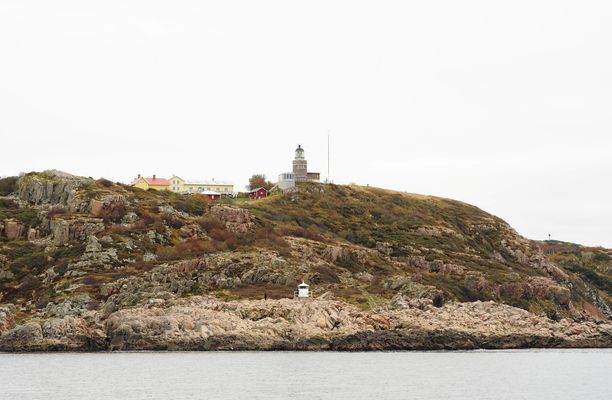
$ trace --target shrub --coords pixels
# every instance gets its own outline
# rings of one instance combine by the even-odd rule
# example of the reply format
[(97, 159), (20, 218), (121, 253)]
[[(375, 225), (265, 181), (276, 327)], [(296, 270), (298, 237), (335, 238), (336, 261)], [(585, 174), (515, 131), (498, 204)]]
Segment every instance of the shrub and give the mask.
[(23, 223), (30, 226), (35, 226), (38, 221), (38, 213), (35, 209), (29, 208), (25, 208), (21, 210), (14, 216)]
[(11, 263), (10, 266), (11, 271), (17, 274), (28, 272), (28, 273), (33, 272), (36, 274), (40, 273), (47, 264), (47, 256), (43, 253), (35, 253), (33, 254), (29, 254), (18, 258)]
[(215, 229), (225, 229), (225, 224), (217, 218), (210, 216), (205, 216), (198, 219), (197, 222), (205, 231), (210, 232)]
[(113, 182), (109, 180), (104, 178), (101, 178), (96, 181), (96, 182), (102, 186), (107, 188), (113, 186)]
[(25, 292), (29, 292), (37, 289), (41, 287), (42, 285), (42, 281), (38, 278), (32, 275), (27, 275), (20, 283), (19, 289), (22, 293)]
[(18, 208), (18, 204), (11, 200), (7, 199), (0, 199), (0, 208), (10, 209), (14, 209)]
[(76, 243), (69, 246), (60, 247), (56, 250), (55, 250), (53, 254), (53, 258), (60, 261), (64, 259), (72, 258), (80, 256), (84, 253), (86, 247), (85, 243)]
[(334, 283), (341, 283), (340, 279), (336, 273), (328, 266), (318, 266), (313, 269), (316, 274), (310, 279), (312, 283), (321, 283), (325, 282)]
[(170, 205), (176, 209), (187, 213), (193, 215), (203, 215), (208, 209), (211, 200), (207, 197), (199, 194), (193, 194), (191, 195), (179, 195), (169, 200)]
[(101, 302), (96, 300), (93, 300), (87, 304), (85, 308), (90, 311), (95, 311), (99, 310), (101, 306)]
[(54, 206), (48, 211), (47, 216), (48, 219), (52, 219), (54, 216), (67, 213), (67, 211), (64, 207), (58, 206)]
[(0, 195), (4, 196), (12, 193), (16, 191), (17, 189), (17, 183), (18, 177), (8, 177), (6, 178), (0, 179)]
[(260, 247), (268, 248), (277, 251), (282, 255), (289, 255), (290, 245), (269, 223), (267, 223), (252, 233), (253, 234), (243, 236), (239, 238), (239, 243), (245, 245), (251, 244)]
[(605, 253), (603, 253), (599, 252), (601, 253), (596, 253), (593, 258), (594, 261), (603, 262), (612, 260), (612, 257), (609, 255)]
[(169, 226), (173, 228), (177, 229), (181, 228), (184, 224), (182, 220), (179, 218), (173, 215), (165, 213), (162, 213), (161, 216), (162, 220)]
[(197, 239), (188, 239), (188, 240), (181, 242), (174, 246), (166, 246), (158, 248), (156, 252), (157, 255), (160, 260), (175, 260), (179, 259), (200, 257), (206, 254), (221, 250), (225, 247), (220, 243), (216, 243), (212, 241), (205, 241)]
[(127, 213), (127, 208), (125, 204), (118, 202), (111, 204), (107, 207), (101, 210), (98, 216), (106, 222), (120, 222)]
[(98, 286), (102, 283), (97, 277), (92, 275), (87, 275), (89, 276), (85, 276), (81, 281), (82, 284), (89, 286)]
[(214, 229), (210, 231), (210, 236), (215, 240), (224, 243), (227, 247), (231, 249), (235, 249), (238, 245), (238, 241), (237, 236), (225, 229)]
[(144, 229), (153, 224), (161, 221), (161, 217), (159, 215), (159, 209), (156, 207), (152, 207), (148, 208), (141, 208), (136, 211), (140, 219), (136, 222), (135, 227), (138, 229)]

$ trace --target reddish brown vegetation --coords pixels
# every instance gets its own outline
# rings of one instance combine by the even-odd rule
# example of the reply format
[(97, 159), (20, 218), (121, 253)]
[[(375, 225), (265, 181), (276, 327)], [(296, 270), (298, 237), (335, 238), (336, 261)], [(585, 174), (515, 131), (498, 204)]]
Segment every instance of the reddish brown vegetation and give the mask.
[(99, 212), (98, 216), (106, 222), (120, 222), (123, 217), (127, 214), (127, 208), (125, 204), (121, 203), (113, 203), (108, 206), (104, 208)]
[(159, 247), (156, 252), (159, 259), (164, 260), (175, 260), (179, 259), (200, 257), (206, 254), (224, 250), (224, 246), (223, 243), (212, 241), (207, 241), (196, 239), (189, 239), (172, 246), (167, 246)]

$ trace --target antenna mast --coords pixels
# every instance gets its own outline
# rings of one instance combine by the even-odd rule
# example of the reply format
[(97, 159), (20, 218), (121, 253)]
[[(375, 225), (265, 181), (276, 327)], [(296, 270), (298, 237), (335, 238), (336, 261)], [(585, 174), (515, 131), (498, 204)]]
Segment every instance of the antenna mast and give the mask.
[(327, 145), (328, 149), (327, 169), (327, 183), (331, 183), (330, 180), (330, 138), (329, 129), (328, 132)]

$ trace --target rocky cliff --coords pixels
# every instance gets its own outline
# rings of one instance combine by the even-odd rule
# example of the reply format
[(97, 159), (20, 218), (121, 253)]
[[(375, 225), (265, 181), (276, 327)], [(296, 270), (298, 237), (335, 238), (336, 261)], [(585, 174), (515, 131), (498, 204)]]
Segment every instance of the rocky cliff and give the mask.
[[(452, 200), (361, 187), (305, 184), (294, 192), (258, 201), (230, 200), (212, 204), (203, 196), (144, 191), (104, 180), (81, 178), (53, 170), (21, 176), (0, 200), (0, 351), (181, 349), (188, 350), (251, 349), (349, 350), (513, 348), (530, 347), (608, 347), (612, 346), (611, 301), (612, 251), (556, 242), (533, 242), (522, 237), (503, 221), (472, 206)], [(300, 302), (292, 298), (295, 285), (303, 279), (311, 283), (314, 298)]]

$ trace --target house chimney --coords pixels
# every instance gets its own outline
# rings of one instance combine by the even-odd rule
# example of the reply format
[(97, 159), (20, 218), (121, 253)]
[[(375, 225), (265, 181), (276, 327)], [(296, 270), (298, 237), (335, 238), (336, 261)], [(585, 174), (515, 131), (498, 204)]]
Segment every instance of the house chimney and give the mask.
[(153, 175), (153, 180), (157, 179), (156, 178), (156, 176), (154, 173)]
[(138, 173), (137, 178), (140, 178), (142, 176), (139, 174)]

